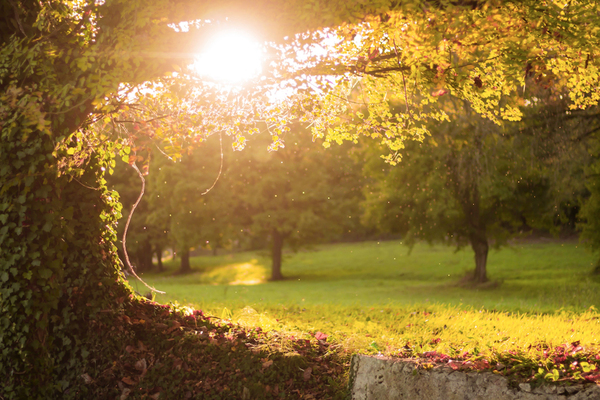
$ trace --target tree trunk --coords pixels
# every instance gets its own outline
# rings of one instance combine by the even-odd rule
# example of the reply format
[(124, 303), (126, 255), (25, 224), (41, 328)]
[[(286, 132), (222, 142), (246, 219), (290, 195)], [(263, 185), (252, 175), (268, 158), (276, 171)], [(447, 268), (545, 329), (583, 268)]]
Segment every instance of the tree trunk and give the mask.
[(274, 281), (282, 280), (283, 276), (281, 272), (282, 260), (282, 251), (284, 240), (284, 236), (276, 229), (272, 231), (272, 275), (271, 280)]
[(488, 242), (484, 232), (482, 235), (472, 235), (470, 239), (472, 248), (475, 254), (475, 264), (474, 281), (477, 283), (483, 283), (487, 281), (487, 272), (486, 267), (489, 248)]
[(162, 262), (162, 255), (163, 251), (161, 247), (157, 247), (155, 250), (155, 253), (157, 257), (157, 266), (158, 272), (164, 272), (164, 266)]
[(457, 165), (456, 161), (457, 157), (453, 156), (448, 162), (448, 166), (452, 166), (454, 193), (455, 198), (460, 202), (463, 210), (465, 221), (469, 230), (468, 237), (473, 250), (475, 254), (475, 269), (472, 280), (476, 283), (483, 283), (487, 281), (487, 274), (486, 270), (487, 258), (489, 247), (487, 238), (485, 217), (483, 218), (480, 207), (481, 197), (479, 191), (477, 169), (460, 170), (466, 167)]
[(145, 241), (141, 243), (135, 253), (135, 256), (137, 272), (150, 272), (153, 268), (152, 258), (153, 254), (151, 245), (149, 241)]
[(180, 260), (181, 258), (179, 273), (187, 273), (191, 272), (190, 259), (190, 252), (189, 248), (186, 248), (186, 249), (180, 252)]

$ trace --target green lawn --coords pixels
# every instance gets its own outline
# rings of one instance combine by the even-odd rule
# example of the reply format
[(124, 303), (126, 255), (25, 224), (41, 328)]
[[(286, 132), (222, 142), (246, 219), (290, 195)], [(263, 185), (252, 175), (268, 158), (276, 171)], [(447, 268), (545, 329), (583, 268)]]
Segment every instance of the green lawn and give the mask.
[[(283, 337), (306, 337), (324, 332), (335, 349), (347, 355), (356, 352), (403, 356), (436, 357), (440, 360), (456, 359), (488, 370), (498, 363), (511, 366), (500, 373), (528, 381), (547, 380), (600, 381), (600, 312), (600, 278), (590, 275), (596, 259), (574, 242), (521, 243), (489, 254), (488, 272), (490, 279), (499, 284), (469, 289), (458, 284), (467, 272), (473, 270), (473, 253), (469, 250), (458, 251), (440, 246), (416, 245), (411, 253), (399, 241), (320, 245), (310, 251), (288, 254), (284, 261), (284, 273), (288, 279), (281, 282), (267, 282), (269, 260), (263, 255), (251, 252), (192, 258), (193, 274), (174, 276), (177, 264), (170, 262), (166, 273), (143, 275), (144, 281), (167, 293), (156, 297), (159, 302), (175, 302), (242, 325), (283, 333)], [(143, 293), (148, 290), (134, 281), (133, 287)]]
[[(232, 311), (249, 306), (257, 310), (267, 310), (278, 307), (307, 307), (331, 305), (364, 308), (385, 306), (392, 307), (404, 307), (408, 305), (442, 304), (502, 311), (536, 313), (552, 313), (560, 309), (581, 312), (592, 306), (600, 306), (600, 279), (590, 276), (595, 258), (575, 243), (518, 244), (510, 248), (489, 252), (488, 274), (491, 279), (500, 283), (499, 287), (476, 289), (463, 288), (456, 284), (465, 273), (473, 269), (473, 253), (467, 249), (457, 252), (450, 248), (441, 246), (417, 245), (409, 255), (407, 248), (397, 241), (328, 245), (286, 256), (283, 269), (287, 281), (267, 282), (269, 261), (264, 255), (249, 252), (230, 255), (198, 257), (192, 259), (193, 275), (172, 276), (176, 265), (168, 263), (169, 271), (161, 275), (147, 274), (142, 277), (149, 283), (168, 293), (157, 297), (157, 301), (166, 302), (174, 301), (213, 311), (226, 307)], [(141, 292), (145, 292), (144, 286), (133, 284)]]

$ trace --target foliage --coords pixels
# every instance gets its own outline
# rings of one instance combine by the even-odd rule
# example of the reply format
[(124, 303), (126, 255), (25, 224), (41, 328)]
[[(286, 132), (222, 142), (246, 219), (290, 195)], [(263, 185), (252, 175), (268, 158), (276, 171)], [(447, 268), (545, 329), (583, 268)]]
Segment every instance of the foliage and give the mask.
[[(536, 1), (471, 2), (464, 4), (422, 2), (417, 1), (397, 3), (368, 2), (363, 5), (365, 11), (377, 6), (377, 11), (363, 19), (361, 24), (344, 24), (320, 34), (305, 34), (290, 39), (290, 48), (301, 48), (316, 42), (329, 51), (326, 56), (317, 51), (308, 63), (297, 63), (289, 76), (301, 81), (311, 74), (327, 75), (326, 82), (333, 74), (340, 79), (332, 91), (306, 90), (318, 104), (306, 115), (312, 123), (313, 134), (328, 141), (355, 140), (362, 134), (376, 138), (389, 147), (392, 153), (388, 160), (395, 162), (394, 152), (402, 149), (405, 138), (421, 140), (426, 136), (428, 122), (448, 119), (447, 115), (437, 103), (437, 99), (447, 94), (466, 101), (476, 112), (493, 121), (518, 120), (522, 115), (520, 108), (525, 91), (537, 85), (568, 90), (572, 108), (584, 108), (597, 103), (597, 94), (594, 90), (598, 77), (597, 51), (599, 36), (593, 21), (598, 18), (596, 2), (590, 1), (563, 4), (547, 1), (540, 3)], [(395, 111), (390, 111), (389, 104), (401, 104)], [(333, 45), (331, 37), (340, 38)]]

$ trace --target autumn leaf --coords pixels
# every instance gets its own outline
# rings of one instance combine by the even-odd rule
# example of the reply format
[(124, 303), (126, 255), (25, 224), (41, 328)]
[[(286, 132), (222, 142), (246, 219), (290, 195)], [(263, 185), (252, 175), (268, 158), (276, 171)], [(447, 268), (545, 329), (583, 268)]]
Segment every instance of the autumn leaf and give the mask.
[(93, 382), (93, 379), (86, 373), (85, 373), (80, 376), (84, 379), (85, 384), (89, 384)]
[(130, 377), (126, 377), (128, 376), (121, 378), (121, 381), (128, 385), (135, 385), (136, 383), (136, 381)]
[(308, 381), (310, 378), (312, 373), (312, 369), (313, 368), (309, 367), (305, 370), (304, 369), (303, 377), (304, 381)]
[(147, 363), (145, 359), (143, 357), (142, 359), (138, 361), (135, 363), (135, 367), (137, 370), (144, 371), (147, 369)]

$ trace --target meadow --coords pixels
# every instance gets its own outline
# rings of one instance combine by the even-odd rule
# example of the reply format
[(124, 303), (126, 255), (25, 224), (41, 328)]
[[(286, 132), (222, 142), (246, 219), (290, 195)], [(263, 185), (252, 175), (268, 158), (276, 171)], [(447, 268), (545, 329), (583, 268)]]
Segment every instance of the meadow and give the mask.
[(443, 304), (503, 311), (534, 313), (553, 313), (560, 309), (579, 312), (600, 304), (600, 279), (590, 275), (596, 258), (576, 243), (520, 243), (508, 248), (490, 251), (487, 274), (493, 283), (489, 287), (467, 289), (458, 284), (462, 277), (473, 268), (473, 254), (468, 248), (457, 252), (453, 248), (423, 244), (416, 245), (411, 252), (398, 241), (349, 243), (320, 246), (296, 253), (286, 253), (283, 270), (287, 279), (279, 282), (268, 282), (270, 260), (265, 253), (247, 252), (212, 256), (192, 257), (191, 262), (195, 274), (176, 276), (177, 260), (166, 263), (167, 271), (161, 274), (146, 274), (143, 279), (168, 293), (155, 299), (161, 302), (177, 301), (183, 304), (192, 304), (207, 310), (234, 309), (250, 306), (256, 309), (266, 310), (279, 306), (300, 306), (337, 305), (346, 307), (403, 306), (414, 304)]
[[(503, 361), (506, 354), (512, 354), (511, 359), (558, 380), (568, 368), (561, 367), (547, 354), (575, 344), (585, 361), (598, 352), (600, 333), (600, 278), (591, 275), (596, 259), (576, 242), (555, 242), (517, 243), (508, 248), (490, 251), (488, 266), (490, 284), (478, 287), (466, 287), (461, 280), (473, 267), (473, 253), (468, 249), (459, 251), (443, 246), (416, 245), (411, 252), (398, 241), (383, 241), (324, 245), (296, 253), (286, 253), (283, 270), (287, 280), (269, 283), (269, 259), (265, 253), (249, 252), (192, 258), (193, 274), (176, 275), (177, 261), (166, 262), (167, 271), (160, 274), (145, 274), (142, 279), (167, 294), (156, 296), (156, 301), (164, 303), (172, 302), (202, 310), (207, 314), (248, 326), (281, 332), (297, 337), (312, 336), (320, 332), (343, 351), (403, 356), (430, 354), (443, 355), (462, 360), (482, 358), (493, 364)], [(144, 292), (142, 284), (132, 282), (134, 289)]]

